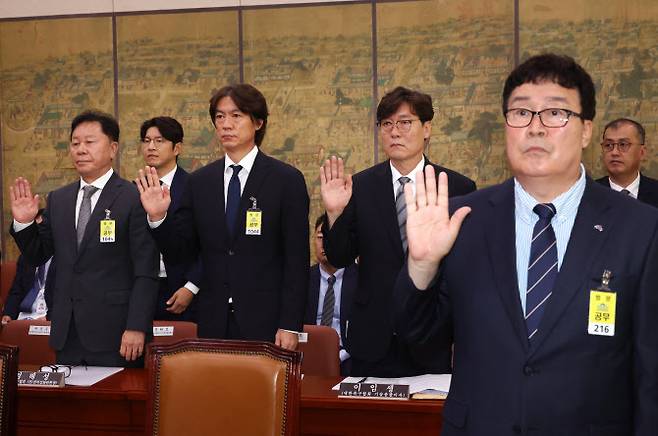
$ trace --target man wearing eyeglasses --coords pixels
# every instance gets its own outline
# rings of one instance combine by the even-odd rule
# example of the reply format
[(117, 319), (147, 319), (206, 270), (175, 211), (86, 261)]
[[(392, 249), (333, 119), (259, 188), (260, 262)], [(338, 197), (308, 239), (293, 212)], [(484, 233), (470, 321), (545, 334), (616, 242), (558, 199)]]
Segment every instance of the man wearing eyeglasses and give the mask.
[[(155, 169), (159, 178), (160, 185), (169, 189), (171, 197), (168, 213), (173, 215), (180, 206), (184, 186), (189, 174), (181, 167), (177, 165), (179, 156), (182, 151), (184, 134), (183, 127), (176, 119), (165, 116), (159, 116), (145, 121), (140, 128), (141, 151), (145, 164)], [(201, 278), (200, 261), (181, 263), (174, 262), (160, 254), (159, 295), (154, 320), (196, 321), (196, 306), (194, 297), (199, 291), (199, 285)]]
[(506, 153), (514, 178), (448, 203), (448, 187), (444, 173), (439, 175), (438, 191), (432, 166), (419, 175), (415, 197), (411, 189), (405, 189), (409, 251), (408, 264), (399, 275), (395, 288), (398, 333), (410, 341), (422, 342), (436, 331), (454, 326), (454, 369), (449, 394), (443, 410), (442, 436), (515, 435), (654, 435), (658, 426), (658, 338), (655, 321), (658, 310), (658, 210), (606, 189), (588, 177), (581, 162), (582, 152), (590, 141), (595, 110), (595, 87), (589, 74), (570, 57), (546, 54), (528, 58), (506, 78), (501, 105), (506, 118)]
[(633, 120), (625, 118), (619, 118), (608, 123), (604, 128), (603, 139), (601, 143), (602, 153), (602, 159), (609, 176), (598, 179), (599, 183), (651, 205), (658, 207), (658, 180), (650, 178), (640, 173), (641, 162), (646, 153), (645, 138), (645, 129), (641, 124)]
[(351, 346), (352, 374), (365, 376), (400, 377), (432, 372), (450, 372), (451, 337), (442, 333), (424, 345), (411, 348), (395, 334), (393, 323), (393, 308), (391, 298), (394, 281), (406, 258), (407, 245), (404, 223), (406, 216), (402, 193), (403, 184), (414, 186), (415, 176), (426, 165), (433, 165), (439, 171), (447, 172), (452, 195), (462, 195), (475, 190), (475, 183), (463, 175), (431, 163), (422, 153), (429, 142), (434, 114), (430, 95), (398, 86), (382, 98), (377, 109), (377, 121), (383, 149), (389, 159), (355, 175), (353, 180), (345, 171), (342, 159), (334, 157), (326, 161), (321, 170), (321, 193), (326, 213), (324, 226), (324, 249), (330, 263), (338, 268), (348, 267), (359, 256), (359, 279), (349, 322), (345, 334)]

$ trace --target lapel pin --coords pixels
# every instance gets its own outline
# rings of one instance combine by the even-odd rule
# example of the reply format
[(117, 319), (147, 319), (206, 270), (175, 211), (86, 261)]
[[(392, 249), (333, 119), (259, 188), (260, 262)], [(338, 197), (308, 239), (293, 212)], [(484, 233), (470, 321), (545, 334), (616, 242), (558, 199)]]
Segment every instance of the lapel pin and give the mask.
[(595, 229), (600, 232), (604, 231), (603, 230), (603, 226), (599, 224), (595, 225), (594, 224), (594, 229)]

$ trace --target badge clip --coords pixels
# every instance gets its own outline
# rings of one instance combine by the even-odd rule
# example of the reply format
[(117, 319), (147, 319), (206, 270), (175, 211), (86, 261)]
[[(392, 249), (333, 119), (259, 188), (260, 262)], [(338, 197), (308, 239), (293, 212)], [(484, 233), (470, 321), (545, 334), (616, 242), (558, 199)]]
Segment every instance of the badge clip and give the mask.
[(603, 271), (601, 279), (601, 289), (603, 290), (610, 291), (609, 284), (610, 280), (612, 276), (612, 272), (611, 271), (607, 269)]
[(110, 217), (111, 211), (109, 209), (105, 209), (105, 220), (108, 220), (112, 219)]
[(257, 210), (257, 199), (253, 196), (248, 199), (252, 201), (252, 210)]

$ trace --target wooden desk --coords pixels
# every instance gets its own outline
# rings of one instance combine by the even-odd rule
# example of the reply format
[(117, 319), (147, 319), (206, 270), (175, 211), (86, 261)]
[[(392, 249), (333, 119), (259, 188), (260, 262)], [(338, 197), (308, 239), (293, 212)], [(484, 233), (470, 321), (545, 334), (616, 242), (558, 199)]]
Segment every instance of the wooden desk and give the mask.
[[(140, 435), (144, 432), (147, 386), (146, 370), (141, 369), (126, 369), (88, 388), (67, 386), (63, 388), (18, 387), (18, 436), (47, 435), (51, 436)], [(416, 400), (404, 401), (388, 400), (338, 399), (336, 392), (330, 389), (341, 379), (333, 377), (319, 377), (307, 376), (302, 383), (301, 414), (301, 435), (363, 435), (367, 434), (388, 435), (439, 435), (443, 401), (427, 400)]]

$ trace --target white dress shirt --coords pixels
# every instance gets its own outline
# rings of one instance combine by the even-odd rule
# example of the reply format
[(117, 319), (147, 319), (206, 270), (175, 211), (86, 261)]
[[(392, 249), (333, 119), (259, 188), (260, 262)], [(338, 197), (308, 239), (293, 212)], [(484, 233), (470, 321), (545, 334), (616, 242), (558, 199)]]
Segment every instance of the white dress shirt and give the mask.
[(609, 176), (609, 182), (611, 189), (617, 191), (621, 191), (625, 189), (629, 191), (631, 196), (636, 199), (638, 198), (639, 187), (640, 183), (640, 174), (638, 171), (637, 177), (627, 187), (623, 187), (613, 182), (613, 181)]
[(393, 194), (393, 197), (395, 201), (397, 193), (400, 186), (399, 178), (403, 176), (410, 178), (410, 182), (407, 183), (412, 186), (412, 190), (415, 198), (416, 190), (416, 174), (420, 171), (422, 172), (426, 162), (424, 158), (421, 158), (420, 162), (416, 166), (409, 174), (405, 175), (401, 174), (392, 164), (389, 160), (389, 164), (392, 172)]

